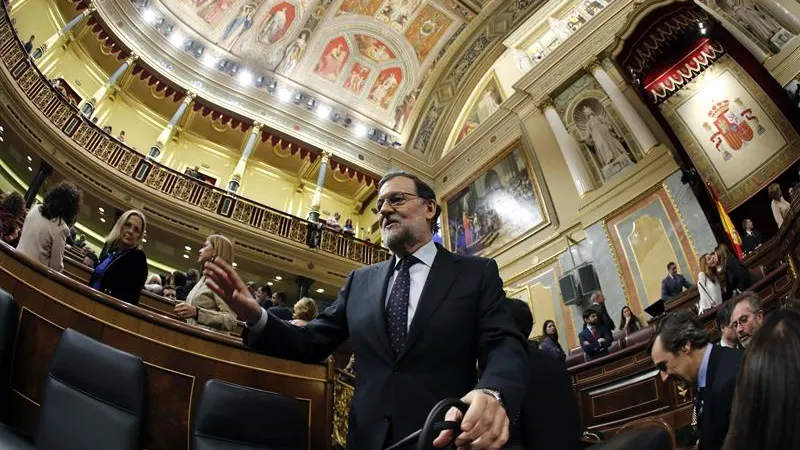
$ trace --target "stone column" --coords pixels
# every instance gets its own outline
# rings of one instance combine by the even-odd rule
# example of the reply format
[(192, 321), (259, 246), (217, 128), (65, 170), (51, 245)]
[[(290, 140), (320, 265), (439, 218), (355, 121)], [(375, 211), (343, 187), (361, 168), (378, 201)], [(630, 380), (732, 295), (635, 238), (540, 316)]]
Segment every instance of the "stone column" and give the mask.
[(793, 0), (753, 0), (759, 6), (790, 32), (796, 35), (800, 34), (800, 20), (798, 17), (800, 14), (800, 2)]
[(150, 158), (157, 161), (161, 155), (163, 146), (170, 140), (173, 135), (175, 128), (196, 96), (196, 94), (190, 91), (186, 95), (182, 103), (172, 117), (169, 124), (165, 128), (159, 135), (155, 144), (150, 148), (149, 157)]
[(572, 135), (570, 135), (554, 106), (552, 100), (547, 99), (539, 106), (552, 130), (568, 168), (578, 193), (582, 196), (586, 193), (594, 189), (594, 184), (581, 155), (579, 144)]
[(232, 193), (236, 193), (239, 187), (250, 155), (256, 146), (262, 125), (255, 121), (252, 126), (241, 156), (235, 168), (232, 176), (228, 184), (228, 190)]
[(36, 174), (29, 186), (24, 196), (25, 200), (26, 208), (30, 209), (34, 203), (38, 193), (46, 179), (52, 174), (53, 168), (45, 160), (41, 160)]
[(717, 11), (711, 8), (701, 0), (695, 0), (695, 4), (699, 6), (719, 23), (733, 36), (762, 64), (770, 55), (765, 51), (754, 41), (739, 29), (739, 27)]
[(325, 178), (330, 156), (328, 152), (323, 152), (321, 156), (321, 160), (315, 190), (312, 199), (309, 215), (309, 221), (314, 222), (318, 221), (320, 214), (321, 197), (324, 186)]
[(598, 62), (592, 62), (587, 69), (595, 78), (609, 97), (619, 113), (632, 132), (643, 153), (647, 153), (651, 149), (655, 147), (658, 143), (656, 139), (643, 119), (628, 99)]
[(138, 59), (138, 55), (132, 55), (125, 60), (125, 61), (96, 92), (93, 96), (84, 103), (80, 108), (81, 112), (87, 117), (91, 116), (95, 110), (98, 103), (103, 100), (108, 93), (118, 82), (132, 64)]
[(57, 46), (63, 39), (66, 35), (86, 18), (92, 14), (95, 10), (95, 6), (91, 5), (90, 6), (72, 19), (55, 34), (46, 40), (43, 44), (32, 51), (31, 56), (35, 59), (40, 59), (49, 49)]

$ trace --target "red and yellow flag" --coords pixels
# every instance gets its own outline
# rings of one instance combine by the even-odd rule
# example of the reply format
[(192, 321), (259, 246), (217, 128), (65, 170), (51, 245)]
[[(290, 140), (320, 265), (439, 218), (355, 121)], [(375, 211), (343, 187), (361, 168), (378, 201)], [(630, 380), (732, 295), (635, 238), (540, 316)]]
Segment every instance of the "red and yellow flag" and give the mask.
[(724, 229), (733, 246), (731, 249), (740, 260), (743, 257), (742, 246), (742, 241), (740, 236), (731, 219), (713, 188), (709, 183), (708, 188), (711, 193), (715, 203)]

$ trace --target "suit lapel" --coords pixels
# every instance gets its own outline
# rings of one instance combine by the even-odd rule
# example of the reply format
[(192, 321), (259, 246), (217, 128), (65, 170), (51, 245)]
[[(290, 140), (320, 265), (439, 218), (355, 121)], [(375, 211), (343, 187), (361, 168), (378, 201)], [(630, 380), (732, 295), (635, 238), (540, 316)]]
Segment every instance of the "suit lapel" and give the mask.
[(397, 359), (402, 358), (415, 343), (421, 332), (449, 291), (459, 272), (456, 267), (460, 258), (441, 247), (437, 244), (437, 253), (422, 291), (406, 340), (403, 350)]
[(395, 258), (391, 257), (389, 260), (375, 266), (370, 276), (369, 291), (365, 297), (369, 303), (370, 310), (369, 315), (370, 319), (378, 330), (377, 335), (378, 340), (389, 358), (393, 358), (393, 352), (389, 343), (388, 334), (386, 327), (385, 313), (386, 291), (391, 274), (392, 276)]

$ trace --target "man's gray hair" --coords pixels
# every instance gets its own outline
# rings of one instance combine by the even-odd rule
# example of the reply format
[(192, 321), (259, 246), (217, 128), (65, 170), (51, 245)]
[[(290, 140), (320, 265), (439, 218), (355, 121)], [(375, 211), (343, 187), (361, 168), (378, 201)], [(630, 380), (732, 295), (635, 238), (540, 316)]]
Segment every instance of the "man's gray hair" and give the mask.
[(597, 298), (602, 295), (602, 291), (598, 290), (599, 291), (595, 291), (591, 296), (591, 301), (592, 303), (596, 302)]
[(763, 310), (763, 300), (758, 294), (753, 291), (743, 291), (739, 296), (736, 297), (734, 307), (739, 304), (743, 302), (748, 302), (751, 307), (752, 311), (756, 311)]

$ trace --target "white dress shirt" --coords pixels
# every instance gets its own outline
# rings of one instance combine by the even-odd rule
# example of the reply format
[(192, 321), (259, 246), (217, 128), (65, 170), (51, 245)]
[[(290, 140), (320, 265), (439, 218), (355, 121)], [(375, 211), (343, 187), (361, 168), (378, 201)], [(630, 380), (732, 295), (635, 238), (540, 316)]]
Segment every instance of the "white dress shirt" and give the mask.
[(698, 274), (698, 286), (699, 296), (698, 315), (702, 315), (706, 311), (711, 309), (721, 304), (722, 302), (722, 292), (720, 284), (709, 279), (703, 271)]
[[(438, 250), (435, 243), (431, 240), (417, 250), (413, 255), (420, 261), (409, 268), (410, 284), (409, 291), (408, 314), (407, 326), (409, 330), (425, 284)], [(395, 255), (392, 259), (395, 269), (389, 280), (384, 300), (385, 304), (388, 300), (400, 267), (398, 258)], [(266, 310), (262, 307), (261, 315), (258, 321), (254, 325), (246, 324), (247, 328), (254, 333), (260, 333), (266, 325), (268, 317)]]

